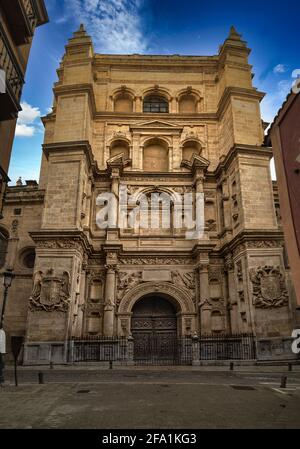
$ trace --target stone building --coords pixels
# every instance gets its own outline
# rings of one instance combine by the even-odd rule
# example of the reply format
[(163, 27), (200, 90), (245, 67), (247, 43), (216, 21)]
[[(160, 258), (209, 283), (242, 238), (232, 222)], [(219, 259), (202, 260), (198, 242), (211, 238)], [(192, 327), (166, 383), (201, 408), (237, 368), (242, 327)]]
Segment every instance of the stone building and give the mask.
[[(250, 50), (233, 27), (216, 56), (187, 56), (113, 55), (95, 54), (91, 39), (82, 26), (69, 41), (58, 71), (58, 81), (54, 87), (53, 111), (43, 119), (45, 134), (40, 182), (10, 188), (7, 195), (3, 227), (10, 237), (7, 264), (15, 270), (16, 278), (10, 291), (5, 324), (8, 333), (26, 336), (24, 363), (67, 362), (70, 340), (81, 337), (133, 337), (134, 348), (153, 338), (161, 344), (175, 337), (209, 335), (217, 338), (224, 334), (255, 334), (258, 358), (291, 356), (291, 332), (297, 320), (293, 288), (284, 261), (284, 243), (282, 229), (276, 218), (274, 196), (269, 164), (273, 149), (263, 146), (264, 128), (260, 114), (260, 102), (264, 95), (252, 86), (252, 68), (248, 62)], [(131, 198), (129, 212), (156, 193), (170, 198), (171, 219), (168, 226), (163, 226), (165, 202), (160, 202), (157, 212), (160, 222), (159, 228), (114, 225), (102, 230), (98, 219), (107, 205), (101, 198), (111, 191), (121, 206), (113, 211), (122, 214), (124, 204), (120, 189)], [(204, 225), (202, 231), (187, 238), (187, 225), (175, 226), (175, 211), (183, 194), (201, 198), (204, 206)]]
[[(20, 100), (28, 61), (31, 47), (36, 28), (48, 22), (48, 16), (44, 0), (2, 0), (0, 3), (0, 220), (2, 216), (3, 198), (8, 180), (8, 171), (16, 124), (18, 114), (21, 109)], [(0, 234), (0, 246), (2, 241), (6, 242), (6, 235)]]

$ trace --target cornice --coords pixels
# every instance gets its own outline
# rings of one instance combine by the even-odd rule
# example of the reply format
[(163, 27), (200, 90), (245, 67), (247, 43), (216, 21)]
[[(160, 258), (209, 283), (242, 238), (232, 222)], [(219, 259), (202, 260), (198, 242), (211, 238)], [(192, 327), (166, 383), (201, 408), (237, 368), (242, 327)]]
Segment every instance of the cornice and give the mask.
[(59, 231), (55, 230), (44, 230), (40, 231), (33, 231), (28, 233), (37, 246), (38, 247), (46, 249), (77, 249), (81, 247), (83, 251), (89, 254), (89, 255), (93, 253), (93, 248), (84, 232), (76, 230), (63, 230)]
[(73, 141), (69, 142), (48, 143), (42, 145), (43, 151), (48, 159), (50, 152), (58, 153), (61, 152), (66, 152), (83, 151), (86, 156), (89, 166), (93, 171), (97, 170), (97, 163), (94, 158), (93, 154), (92, 149), (88, 141)]
[(261, 248), (272, 248), (275, 246), (264, 244), (264, 242), (270, 241), (278, 243), (278, 247), (281, 247), (280, 242), (284, 243), (284, 235), (282, 231), (278, 230), (243, 230), (229, 242), (226, 242), (218, 251), (223, 258), (226, 254), (231, 253), (240, 245), (246, 244), (250, 242), (257, 242), (258, 246), (261, 244)]
[(235, 144), (229, 151), (224, 158), (219, 164), (213, 174), (217, 177), (221, 175), (223, 170), (227, 170), (234, 158), (239, 154), (248, 155), (262, 156), (267, 157), (271, 159), (273, 155), (272, 149), (267, 147), (257, 146), (244, 145), (240, 144)]
[(89, 98), (91, 105), (93, 117), (94, 115), (95, 117), (97, 108), (96, 107), (95, 95), (94, 90), (93, 83), (71, 84), (66, 84), (68, 85), (56, 83), (53, 89), (53, 90), (56, 100), (58, 95), (70, 95), (86, 93), (89, 95)]
[(101, 119), (104, 121), (114, 120), (115, 121), (121, 120), (122, 124), (126, 124), (130, 125), (133, 123), (129, 120), (142, 121), (167, 120), (185, 120), (189, 122), (192, 120), (198, 121), (201, 120), (218, 121), (218, 117), (216, 113), (194, 113), (190, 114), (174, 113), (143, 113), (145, 112), (137, 113), (127, 113), (107, 111), (97, 111), (94, 119)]
[(265, 94), (262, 92), (258, 91), (254, 88), (250, 89), (238, 87), (226, 87), (219, 101), (217, 109), (217, 114), (216, 114), (218, 118), (221, 117), (229, 101), (232, 96), (236, 96), (243, 97), (255, 99), (260, 101), (264, 98)]

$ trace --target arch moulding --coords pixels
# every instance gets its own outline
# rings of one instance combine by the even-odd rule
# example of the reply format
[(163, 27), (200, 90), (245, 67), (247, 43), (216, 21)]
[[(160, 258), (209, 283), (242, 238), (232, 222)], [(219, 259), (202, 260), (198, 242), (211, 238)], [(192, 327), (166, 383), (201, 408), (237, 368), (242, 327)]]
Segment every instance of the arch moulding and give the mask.
[(149, 282), (147, 283), (143, 283), (135, 287), (124, 295), (119, 305), (118, 314), (130, 314), (135, 303), (140, 299), (149, 294), (166, 296), (170, 301), (177, 309), (179, 313), (183, 314), (187, 314), (191, 315), (196, 313), (194, 304), (192, 300), (186, 292), (182, 289), (178, 287), (168, 283), (160, 282)]

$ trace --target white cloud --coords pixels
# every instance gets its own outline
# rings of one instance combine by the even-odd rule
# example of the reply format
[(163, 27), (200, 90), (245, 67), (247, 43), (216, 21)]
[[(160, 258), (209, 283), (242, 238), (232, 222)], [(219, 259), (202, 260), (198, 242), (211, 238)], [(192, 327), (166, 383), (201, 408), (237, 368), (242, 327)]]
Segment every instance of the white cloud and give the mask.
[(276, 65), (273, 69), (273, 72), (276, 74), (281, 74), (287, 72), (288, 69), (287, 68), (284, 64), (280, 64)]
[(121, 54), (132, 53), (142, 53), (146, 51), (147, 47), (147, 41), (142, 31), (143, 27), (141, 21), (140, 9), (143, 0), (68, 0), (66, 4), (67, 9), (72, 11), (73, 16), (85, 25), (89, 34), (92, 36), (96, 49), (102, 53), (117, 53)]
[(18, 137), (32, 137), (35, 133), (35, 129), (34, 127), (23, 124), (17, 124), (16, 129), (16, 133), (14, 134)]
[(268, 93), (261, 103), (261, 110), (263, 119), (267, 122), (272, 122), (278, 111), (282, 105), (286, 98), (292, 87), (292, 80), (282, 80), (277, 83), (271, 93)]
[(35, 121), (42, 115), (38, 107), (33, 107), (25, 101), (21, 103), (22, 110), (19, 115), (16, 127), (16, 137), (31, 137), (37, 132), (39, 124)]

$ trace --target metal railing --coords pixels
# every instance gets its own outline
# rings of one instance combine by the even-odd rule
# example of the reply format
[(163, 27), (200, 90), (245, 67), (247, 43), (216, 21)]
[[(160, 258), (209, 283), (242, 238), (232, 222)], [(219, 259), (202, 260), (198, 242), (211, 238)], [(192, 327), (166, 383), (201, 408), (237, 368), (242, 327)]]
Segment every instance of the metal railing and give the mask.
[(34, 33), (35, 28), (37, 24), (37, 18), (35, 13), (34, 8), (32, 1), (33, 0), (22, 0), (22, 3), (28, 20), (31, 28), (32, 34)]
[(128, 340), (124, 337), (111, 337), (88, 336), (86, 337), (73, 338), (70, 342), (69, 349), (69, 361), (74, 363), (79, 362), (97, 362), (126, 361), (128, 358)]
[(24, 78), (20, 68), (17, 60), (6, 37), (4, 30), (0, 22), (0, 68), (5, 71), (6, 81), (6, 85), (11, 91), (14, 96), (15, 101), (19, 104), (21, 96), (23, 84), (24, 84)]
[(256, 357), (256, 344), (254, 334), (209, 334), (211, 335), (201, 335), (199, 338), (199, 356), (200, 360), (254, 360)]
[(191, 337), (180, 337), (172, 336), (165, 338), (158, 335), (149, 335), (142, 338), (136, 336), (133, 341), (134, 349), (134, 361), (135, 365), (156, 365), (160, 366), (165, 365), (191, 365), (193, 360), (192, 341)]

